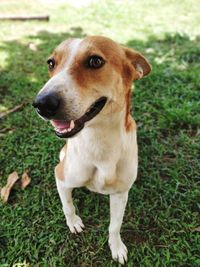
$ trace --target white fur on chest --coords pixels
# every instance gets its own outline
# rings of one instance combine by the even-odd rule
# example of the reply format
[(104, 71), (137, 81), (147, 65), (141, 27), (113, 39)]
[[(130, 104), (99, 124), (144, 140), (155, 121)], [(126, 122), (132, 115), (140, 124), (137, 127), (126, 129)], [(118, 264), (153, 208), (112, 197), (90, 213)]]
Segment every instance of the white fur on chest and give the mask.
[(84, 129), (79, 136), (68, 141), (68, 145), (64, 172), (65, 179), (64, 182), (67, 187), (80, 187), (85, 186), (91, 190), (99, 193), (108, 194), (128, 190), (133, 182), (133, 177), (136, 177), (135, 173), (137, 172), (137, 154), (136, 131), (128, 133), (123, 131), (123, 127), (118, 127), (115, 131), (115, 125), (105, 125), (105, 121), (104, 123), (105, 128), (100, 125), (95, 127), (89, 126)]

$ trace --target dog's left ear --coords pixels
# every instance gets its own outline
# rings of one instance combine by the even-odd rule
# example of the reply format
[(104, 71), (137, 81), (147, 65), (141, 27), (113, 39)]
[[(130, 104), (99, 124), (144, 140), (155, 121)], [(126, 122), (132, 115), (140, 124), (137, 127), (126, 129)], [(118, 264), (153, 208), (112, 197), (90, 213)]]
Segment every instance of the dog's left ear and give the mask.
[(146, 58), (136, 51), (133, 50), (128, 48), (124, 48), (125, 54), (127, 58), (131, 63), (135, 71), (134, 70), (133, 76), (133, 80), (141, 79), (142, 78), (150, 73), (152, 68), (151, 67), (151, 66), (147, 60)]

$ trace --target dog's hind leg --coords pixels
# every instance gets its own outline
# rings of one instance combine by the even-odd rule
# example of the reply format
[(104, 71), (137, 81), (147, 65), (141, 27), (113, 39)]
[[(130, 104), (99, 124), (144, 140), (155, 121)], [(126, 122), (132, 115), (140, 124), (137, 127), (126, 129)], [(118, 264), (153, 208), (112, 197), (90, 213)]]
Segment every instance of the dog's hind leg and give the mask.
[(111, 194), (110, 197), (110, 215), (109, 236), (109, 243), (112, 254), (112, 258), (119, 261), (122, 265), (123, 264), (127, 261), (127, 249), (123, 242), (122, 242), (120, 234), (120, 230), (126, 205), (128, 198), (128, 192), (124, 192), (124, 193)]

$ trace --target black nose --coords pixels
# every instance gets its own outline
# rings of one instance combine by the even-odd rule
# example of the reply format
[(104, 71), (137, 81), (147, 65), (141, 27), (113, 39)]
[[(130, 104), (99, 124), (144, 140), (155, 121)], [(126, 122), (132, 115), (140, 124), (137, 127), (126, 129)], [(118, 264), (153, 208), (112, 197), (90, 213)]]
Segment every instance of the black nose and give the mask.
[(60, 102), (58, 95), (54, 94), (46, 94), (42, 93), (38, 95), (32, 105), (33, 105), (34, 108), (36, 108), (38, 113), (42, 116), (49, 119), (56, 115)]

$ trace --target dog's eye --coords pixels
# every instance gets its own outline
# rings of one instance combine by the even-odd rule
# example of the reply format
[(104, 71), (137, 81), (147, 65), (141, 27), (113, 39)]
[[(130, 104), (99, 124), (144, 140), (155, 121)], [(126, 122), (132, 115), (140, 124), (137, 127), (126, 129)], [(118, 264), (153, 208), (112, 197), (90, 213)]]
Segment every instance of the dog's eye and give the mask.
[(55, 61), (52, 57), (51, 59), (48, 59), (47, 62), (50, 72), (51, 71), (54, 69), (55, 65)]
[(88, 62), (88, 67), (93, 68), (95, 69), (100, 68), (105, 64), (105, 60), (101, 57), (96, 55), (89, 57)]

